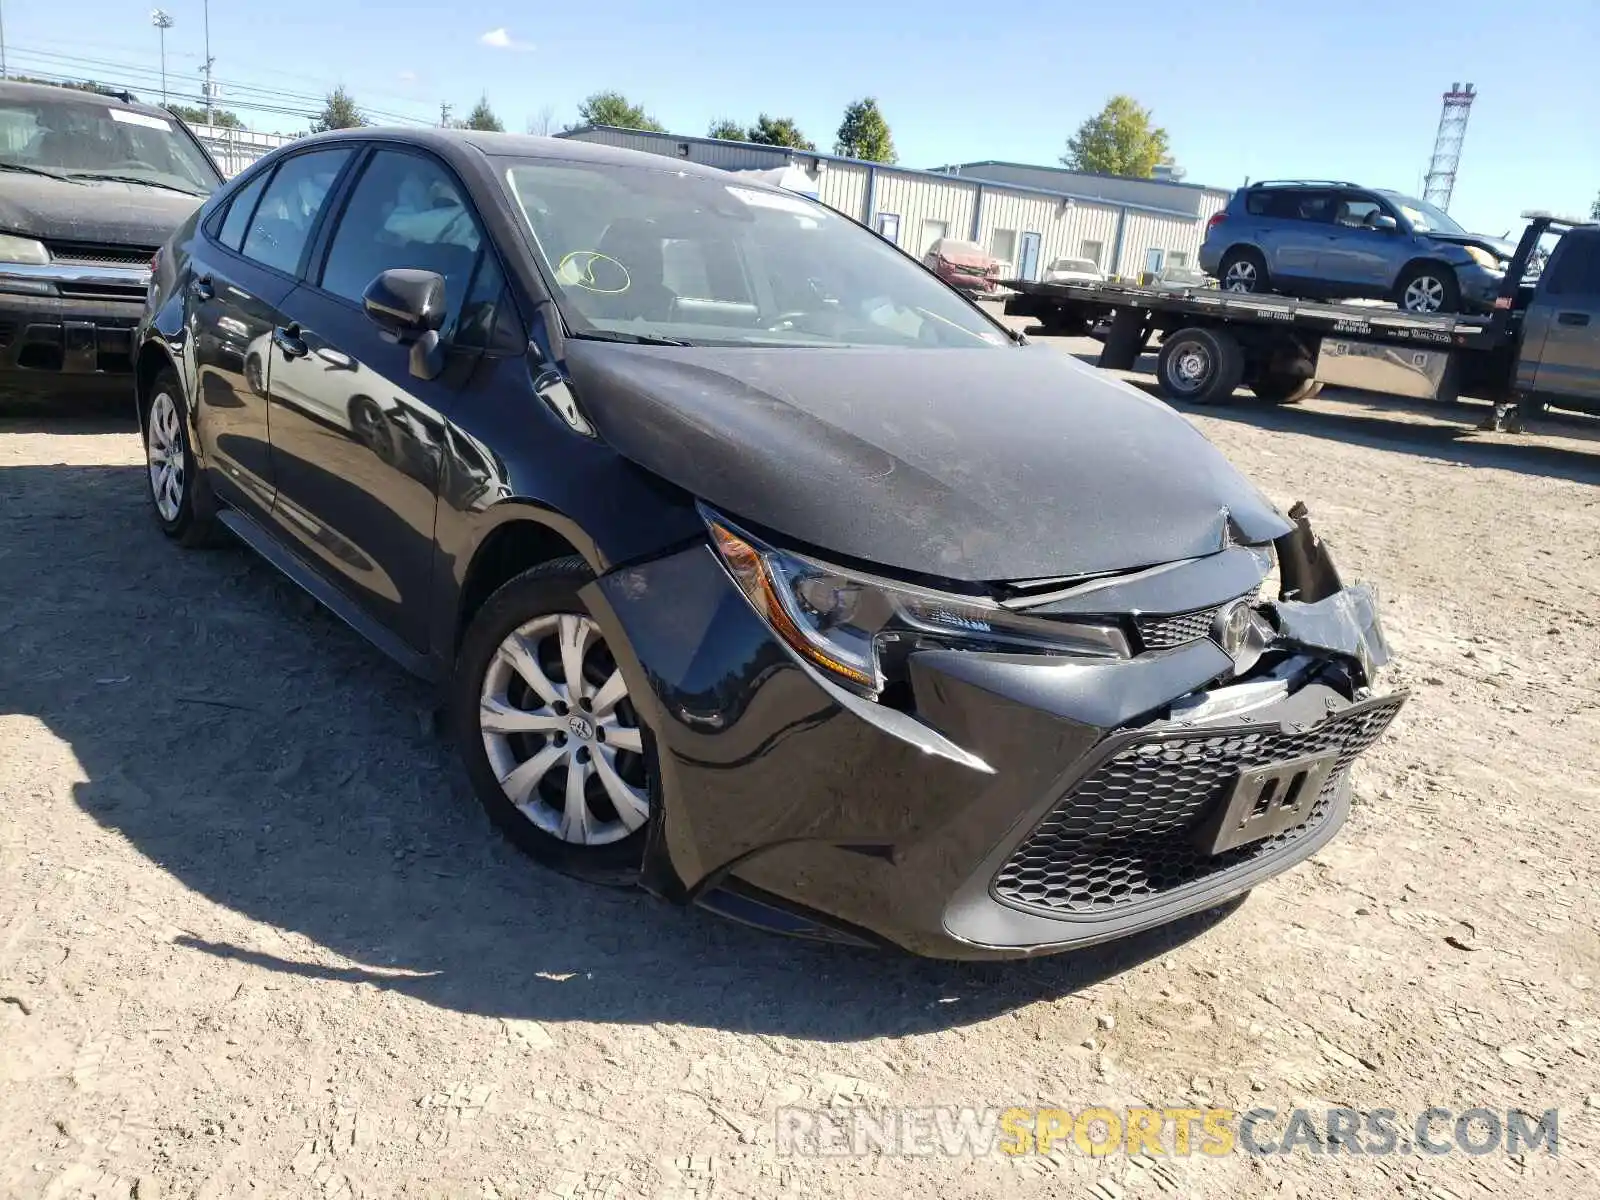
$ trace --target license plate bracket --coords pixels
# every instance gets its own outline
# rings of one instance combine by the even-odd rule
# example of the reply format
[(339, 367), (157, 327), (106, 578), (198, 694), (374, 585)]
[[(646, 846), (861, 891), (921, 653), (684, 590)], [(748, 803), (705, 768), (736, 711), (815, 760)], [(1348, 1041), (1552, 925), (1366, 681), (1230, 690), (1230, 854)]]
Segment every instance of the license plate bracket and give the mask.
[(1211, 818), (1195, 829), (1195, 845), (1212, 856), (1258, 841), (1305, 823), (1338, 760), (1336, 751), (1245, 768), (1237, 775), (1226, 800), (1218, 806)]

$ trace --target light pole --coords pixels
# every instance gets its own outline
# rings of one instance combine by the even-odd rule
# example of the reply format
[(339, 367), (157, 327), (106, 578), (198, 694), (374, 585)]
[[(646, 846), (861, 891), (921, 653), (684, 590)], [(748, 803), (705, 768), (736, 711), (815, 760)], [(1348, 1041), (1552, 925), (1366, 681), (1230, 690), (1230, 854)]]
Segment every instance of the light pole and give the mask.
[(152, 10), (150, 15), (151, 23), (159, 30), (160, 44), (162, 104), (164, 108), (167, 103), (167, 88), (165, 62), (165, 31), (174, 26), (174, 19), (165, 11), (159, 8)]
[(206, 119), (208, 126), (213, 124), (213, 91), (212, 74), (213, 60), (210, 53), (209, 36), (209, 0), (204, 0), (203, 14), (204, 18), (204, 38), (205, 58), (203, 68), (205, 83), (205, 97)]

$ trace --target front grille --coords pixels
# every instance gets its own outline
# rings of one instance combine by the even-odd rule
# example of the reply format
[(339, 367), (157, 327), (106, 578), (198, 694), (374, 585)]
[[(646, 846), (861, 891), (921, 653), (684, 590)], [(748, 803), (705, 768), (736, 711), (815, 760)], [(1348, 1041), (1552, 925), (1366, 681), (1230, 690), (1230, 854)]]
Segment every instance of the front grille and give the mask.
[(48, 241), (46, 245), (54, 262), (81, 264), (93, 264), (146, 267), (156, 252), (156, 248), (104, 243), (69, 241)]
[(69, 283), (64, 282), (57, 285), (57, 291), (62, 298), (92, 300), (143, 300), (146, 295), (147, 287), (137, 284)]
[(1151, 651), (1170, 649), (1208, 636), (1216, 616), (1222, 605), (1174, 615), (1139, 617), (1135, 621), (1144, 649)]
[[(1159, 896), (1190, 883), (1265, 856), (1307, 835), (1323, 821), (1353, 761), (1379, 738), (1405, 700), (1401, 695), (1361, 705), (1307, 729), (1286, 733), (1277, 727), (1159, 734), (1127, 742), (1097, 766), (1063, 797), (999, 871), (992, 887), (997, 898), (1050, 915), (1097, 915)], [(1339, 757), (1305, 823), (1268, 838), (1212, 856), (1192, 843), (1191, 834), (1227, 796), (1240, 770), (1335, 751)]]

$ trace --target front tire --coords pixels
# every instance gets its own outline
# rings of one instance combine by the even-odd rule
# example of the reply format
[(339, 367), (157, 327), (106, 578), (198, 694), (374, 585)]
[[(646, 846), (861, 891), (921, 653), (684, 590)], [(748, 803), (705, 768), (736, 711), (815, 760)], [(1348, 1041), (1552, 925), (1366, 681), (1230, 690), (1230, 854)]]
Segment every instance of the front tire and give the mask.
[(458, 657), (451, 697), (459, 748), (477, 796), (494, 823), (525, 853), (558, 870), (601, 882), (620, 884), (635, 880), (658, 789), (654, 743), (630, 697), (617, 661), (578, 592), (594, 578), (581, 558), (569, 557), (531, 568), (500, 587), (472, 619)]
[(193, 454), (186, 403), (177, 375), (170, 367), (162, 370), (152, 383), (150, 403), (143, 417), (148, 488), (158, 524), (165, 535), (188, 547), (212, 545), (221, 539), (221, 528), (216, 519), (215, 502)]
[(1398, 282), (1396, 289), (1396, 303), (1402, 311), (1419, 314), (1455, 313), (1461, 310), (1461, 299), (1459, 283), (1453, 270), (1440, 264), (1422, 263), (1408, 269)]

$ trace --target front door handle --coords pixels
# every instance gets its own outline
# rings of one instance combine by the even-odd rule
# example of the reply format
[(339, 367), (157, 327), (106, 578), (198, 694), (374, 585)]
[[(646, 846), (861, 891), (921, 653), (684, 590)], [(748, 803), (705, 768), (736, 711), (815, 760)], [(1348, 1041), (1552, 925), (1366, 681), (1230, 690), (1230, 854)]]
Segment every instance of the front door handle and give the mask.
[(203, 301), (213, 298), (214, 294), (212, 279), (207, 275), (201, 275), (193, 278), (190, 285), (191, 292), (198, 299)]
[(308, 348), (302, 337), (299, 325), (292, 322), (288, 327), (279, 326), (274, 328), (272, 338), (274, 344), (287, 359), (302, 358), (308, 354)]
[(1590, 313), (1578, 311), (1563, 311), (1558, 314), (1557, 321), (1560, 325), (1573, 326), (1587, 326), (1590, 321)]

